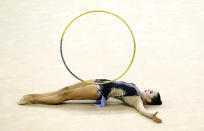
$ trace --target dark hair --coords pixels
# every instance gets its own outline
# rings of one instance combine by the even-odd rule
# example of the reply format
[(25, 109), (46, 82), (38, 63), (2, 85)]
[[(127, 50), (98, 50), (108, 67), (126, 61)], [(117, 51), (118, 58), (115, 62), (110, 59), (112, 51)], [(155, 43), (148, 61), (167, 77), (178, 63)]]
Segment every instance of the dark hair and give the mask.
[(161, 105), (162, 103), (161, 98), (159, 93), (156, 93), (158, 94), (151, 99), (151, 103), (147, 103), (150, 105)]

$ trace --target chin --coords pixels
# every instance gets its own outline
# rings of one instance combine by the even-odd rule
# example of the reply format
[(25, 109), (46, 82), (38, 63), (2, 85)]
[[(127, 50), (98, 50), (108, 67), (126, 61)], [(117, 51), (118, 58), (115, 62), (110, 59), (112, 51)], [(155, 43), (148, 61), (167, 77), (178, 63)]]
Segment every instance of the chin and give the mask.
[(146, 94), (147, 93), (143, 92), (141, 93), (143, 98), (146, 98)]

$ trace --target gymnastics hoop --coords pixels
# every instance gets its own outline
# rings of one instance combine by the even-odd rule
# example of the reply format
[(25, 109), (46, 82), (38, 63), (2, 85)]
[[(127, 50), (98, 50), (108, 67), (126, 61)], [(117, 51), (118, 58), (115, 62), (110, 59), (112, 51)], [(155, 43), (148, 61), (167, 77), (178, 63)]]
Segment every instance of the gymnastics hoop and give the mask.
[[(130, 27), (124, 19), (123, 19), (119, 16), (113, 13), (107, 11), (99, 10), (91, 10), (93, 11), (88, 11), (84, 13), (83, 13), (75, 18), (70, 22), (69, 22), (64, 31), (61, 37), (60, 46), (60, 52), (62, 60), (66, 68), (69, 72), (70, 73), (76, 78), (81, 81), (88, 84), (93, 84), (97, 85), (101, 84), (105, 84), (113, 82), (121, 78), (121, 77), (125, 75), (130, 68), (133, 63), (135, 56), (136, 48), (136, 44), (134, 35)], [(86, 81), (82, 79), (73, 73), (67, 65), (64, 58), (62, 48), (62, 43), (65, 33), (70, 25), (77, 19), (82, 16), (86, 14), (93, 13), (95, 12), (100, 12), (110, 14), (118, 18), (126, 25), (130, 32), (132, 36), (134, 47), (134, 49), (131, 61), (126, 70), (118, 77), (114, 79), (107, 82), (101, 83), (94, 83), (92, 82)]]

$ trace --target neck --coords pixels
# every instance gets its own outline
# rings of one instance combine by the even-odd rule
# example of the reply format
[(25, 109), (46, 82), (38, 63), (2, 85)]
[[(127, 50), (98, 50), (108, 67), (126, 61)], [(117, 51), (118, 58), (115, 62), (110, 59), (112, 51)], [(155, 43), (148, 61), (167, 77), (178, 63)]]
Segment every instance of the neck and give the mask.
[(144, 97), (143, 96), (142, 94), (141, 97), (143, 104), (147, 104), (147, 103)]

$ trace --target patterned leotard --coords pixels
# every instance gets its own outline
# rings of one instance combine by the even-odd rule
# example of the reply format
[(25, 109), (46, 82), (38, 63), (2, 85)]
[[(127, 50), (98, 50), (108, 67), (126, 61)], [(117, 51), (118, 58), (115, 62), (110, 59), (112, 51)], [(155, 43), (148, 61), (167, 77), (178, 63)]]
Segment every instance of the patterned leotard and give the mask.
[[(97, 101), (96, 99), (96, 103), (95, 106), (100, 107), (104, 107), (106, 102), (111, 95), (111, 94), (113, 91), (114, 90), (120, 89), (123, 93), (118, 95), (118, 96), (113, 97), (121, 100), (122, 100), (123, 97), (128, 96), (141, 96), (141, 94), (139, 90), (135, 84), (131, 83), (129, 83), (121, 81), (115, 81), (110, 83), (104, 84), (99, 84), (98, 87), (98, 95), (102, 95), (101, 96)], [(106, 82), (111, 80), (105, 79), (95, 79), (94, 83), (101, 83)]]

